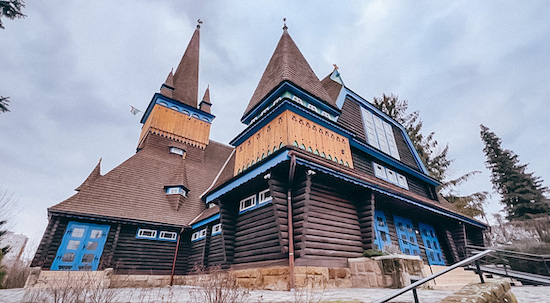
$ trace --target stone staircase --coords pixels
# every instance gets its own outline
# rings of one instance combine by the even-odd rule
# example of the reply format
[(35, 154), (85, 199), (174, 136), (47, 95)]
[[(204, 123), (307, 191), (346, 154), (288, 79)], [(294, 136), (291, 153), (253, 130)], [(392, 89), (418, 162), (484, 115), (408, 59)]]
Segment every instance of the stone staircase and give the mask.
[[(454, 291), (459, 290), (468, 284), (473, 282), (475, 283), (480, 282), (479, 276), (473, 271), (469, 270), (459, 267), (439, 277), (434, 280), (427, 283), (428, 288), (436, 290), (452, 290)], [(446, 266), (432, 265), (430, 271), (430, 266), (426, 265), (424, 267), (424, 272), (426, 276), (439, 272), (447, 268)]]
[[(469, 270), (459, 267), (435, 279), (435, 284), (433, 281), (426, 283), (428, 288), (436, 290), (449, 290), (454, 291), (459, 290), (466, 285), (470, 283), (479, 283), (480, 281), (479, 277), (473, 270)], [(445, 266), (432, 265), (430, 271), (430, 266), (426, 265), (424, 267), (424, 271), (425, 277), (436, 273), (448, 268)], [(489, 274), (484, 274), (485, 281), (500, 280), (498, 281), (506, 280), (512, 285), (521, 285), (520, 282), (509, 278), (501, 277), (494, 277)]]

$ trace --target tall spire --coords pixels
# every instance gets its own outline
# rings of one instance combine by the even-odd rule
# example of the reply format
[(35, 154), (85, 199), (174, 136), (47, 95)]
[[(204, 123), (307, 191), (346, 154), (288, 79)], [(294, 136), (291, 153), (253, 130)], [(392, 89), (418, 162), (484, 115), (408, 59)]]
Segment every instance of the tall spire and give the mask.
[(199, 51), (200, 29), (200, 25), (203, 22), (199, 20), (196, 29), (182, 58), (173, 76), (173, 98), (183, 103), (191, 106), (197, 108), (198, 88), (199, 64)]
[(313, 95), (331, 105), (336, 106), (321, 84), (319, 80), (287, 31), (286, 20), (284, 22), (283, 33), (275, 50), (249, 103), (244, 113), (245, 117), (255, 106), (259, 104), (266, 95), (284, 81), (289, 81)]

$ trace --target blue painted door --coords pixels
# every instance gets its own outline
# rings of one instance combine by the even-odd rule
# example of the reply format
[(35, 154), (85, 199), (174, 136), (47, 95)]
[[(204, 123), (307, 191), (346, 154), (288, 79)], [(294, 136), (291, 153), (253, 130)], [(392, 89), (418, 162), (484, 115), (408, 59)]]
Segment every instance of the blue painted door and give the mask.
[(399, 241), (399, 246), (402, 252), (409, 255), (413, 255), (420, 256), (420, 250), (417, 243), (416, 234), (411, 220), (410, 219), (394, 215), (394, 221)]
[(109, 225), (101, 225), (75, 222), (71, 221), (68, 225), (60, 246), (59, 247), (56, 256), (51, 266), (51, 270), (70, 270), (74, 271), (85, 270), (97, 270), (99, 262), (107, 237), (110, 227)]
[(375, 210), (375, 220), (374, 224), (375, 230), (375, 242), (380, 250), (383, 250), (385, 246), (391, 245), (391, 240), (389, 234), (389, 230), (384, 212), (379, 210)]
[(420, 231), (424, 245), (426, 248), (426, 253), (428, 261), (430, 265), (445, 265), (440, 244), (436, 235), (434, 229), (431, 225), (425, 224), (420, 222), (419, 225)]

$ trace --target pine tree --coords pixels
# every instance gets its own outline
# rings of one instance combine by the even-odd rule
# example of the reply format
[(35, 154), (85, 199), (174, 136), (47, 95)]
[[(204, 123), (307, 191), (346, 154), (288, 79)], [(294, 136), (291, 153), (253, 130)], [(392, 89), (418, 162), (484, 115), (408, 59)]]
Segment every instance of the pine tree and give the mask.
[(546, 214), (550, 214), (550, 207), (548, 199), (543, 195), (549, 190), (542, 185), (542, 181), (540, 177), (536, 177), (533, 173), (526, 173), (527, 164), (520, 164), (518, 157), (513, 151), (501, 148), (502, 140), (498, 137), (484, 125), (480, 125), (481, 131), (481, 138), (485, 145), (484, 150), (486, 157), (486, 166), (491, 172), (491, 180), (493, 187), (501, 196), (501, 203), (504, 204), (508, 220), (523, 220)]
[(398, 96), (392, 94), (388, 95), (383, 94), (381, 98), (373, 98), (373, 105), (394, 119), (405, 127), (406, 131), (425, 166), (430, 176), (443, 184), (437, 188), (438, 194), (455, 206), (459, 212), (472, 217), (478, 216), (485, 217), (484, 207), (488, 194), (487, 192), (477, 192), (467, 196), (460, 196), (457, 190), (457, 186), (466, 181), (478, 172), (476, 171), (468, 173), (454, 180), (446, 180), (447, 176), (448, 170), (453, 160), (448, 158), (448, 152), (449, 146), (440, 147), (438, 141), (434, 139), (434, 131), (425, 136), (422, 129), (423, 124), (420, 118), (419, 110), (407, 114), (408, 104), (407, 100), (399, 100)]

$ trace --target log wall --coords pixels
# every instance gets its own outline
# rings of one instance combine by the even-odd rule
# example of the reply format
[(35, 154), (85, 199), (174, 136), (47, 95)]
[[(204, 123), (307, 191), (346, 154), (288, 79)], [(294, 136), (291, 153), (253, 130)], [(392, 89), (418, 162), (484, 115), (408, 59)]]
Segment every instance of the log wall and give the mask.
[(363, 251), (363, 242), (356, 205), (342, 191), (319, 180), (314, 176), (305, 176), (297, 181), (293, 199), (294, 213), (294, 223), (296, 239), (296, 255), (304, 259), (296, 264), (308, 265), (313, 260), (319, 266), (338, 266), (347, 262), (347, 258), (360, 257)]

